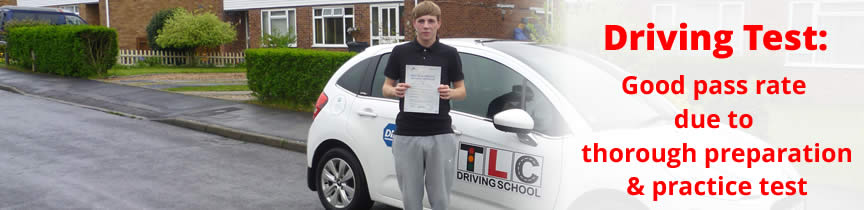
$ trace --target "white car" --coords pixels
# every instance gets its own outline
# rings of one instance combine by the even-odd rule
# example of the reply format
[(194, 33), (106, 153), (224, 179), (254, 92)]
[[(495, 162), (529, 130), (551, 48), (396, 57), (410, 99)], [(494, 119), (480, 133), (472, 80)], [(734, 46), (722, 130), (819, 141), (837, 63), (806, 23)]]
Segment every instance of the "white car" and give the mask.
[[(467, 92), (466, 100), (451, 102), (452, 127), (460, 140), (456, 177), (451, 197), (451, 209), (799, 209), (804, 205), (800, 197), (752, 196), (722, 196), (714, 197), (692, 196), (664, 196), (658, 201), (652, 201), (650, 186), (646, 187), (644, 196), (627, 195), (628, 178), (636, 176), (646, 180), (641, 184), (650, 185), (649, 180), (675, 180), (724, 176), (728, 179), (798, 178), (797, 172), (787, 165), (746, 169), (720, 165), (707, 170), (698, 163), (686, 163), (680, 168), (668, 169), (664, 163), (587, 163), (583, 161), (582, 148), (598, 143), (603, 147), (680, 147), (685, 140), (692, 146), (770, 146), (760, 140), (743, 132), (727, 129), (697, 130), (676, 129), (670, 121), (677, 110), (660, 96), (628, 95), (620, 91), (622, 79), (629, 74), (603, 60), (584, 54), (527, 42), (480, 39), (442, 39), (441, 42), (457, 48), (461, 57)], [(315, 191), (326, 209), (368, 209), (374, 201), (397, 207), (402, 207), (401, 196), (397, 183), (391, 146), (396, 116), (399, 110), (397, 99), (382, 96), (383, 72), (394, 44), (371, 47), (349, 60), (332, 76), (318, 99), (307, 143), (308, 186)]]

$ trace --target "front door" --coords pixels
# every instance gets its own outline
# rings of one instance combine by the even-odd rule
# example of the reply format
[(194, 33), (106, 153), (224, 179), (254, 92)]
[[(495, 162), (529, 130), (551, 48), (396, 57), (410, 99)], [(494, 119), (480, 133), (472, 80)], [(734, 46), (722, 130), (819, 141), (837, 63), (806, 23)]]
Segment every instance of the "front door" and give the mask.
[(374, 45), (396, 43), (404, 40), (404, 27), (399, 23), (404, 10), (404, 6), (400, 4), (380, 4), (370, 6), (371, 20), (370, 30), (371, 32), (371, 44)]

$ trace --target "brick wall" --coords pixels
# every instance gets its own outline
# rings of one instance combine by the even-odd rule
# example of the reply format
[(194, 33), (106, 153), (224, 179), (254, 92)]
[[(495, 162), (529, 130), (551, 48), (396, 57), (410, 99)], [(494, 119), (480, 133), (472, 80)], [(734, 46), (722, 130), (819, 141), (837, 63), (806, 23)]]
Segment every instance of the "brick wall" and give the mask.
[(355, 34), (355, 42), (366, 42), (371, 44), (370, 37), (371, 39), (370, 20), (370, 4), (355, 4), (354, 8), (355, 28), (360, 31)]
[[(222, 0), (138, 0), (134, 1), (110, 1), (110, 27), (116, 29), (118, 33), (118, 44), (121, 49), (138, 49), (142, 37), (146, 41), (146, 27), (152, 17), (157, 11), (168, 8), (181, 7), (191, 10), (202, 9), (213, 13), (220, 17), (223, 15), (223, 9)], [(99, 5), (100, 9), (99, 13), (99, 17), (106, 17), (104, 9), (105, 5), (105, 0), (100, 0)], [(105, 18), (100, 18), (101, 25), (105, 25)]]
[[(446, 1), (433, 1), (441, 7), (442, 11), (442, 25), (439, 31), (439, 37), (444, 38), (468, 37), (473, 38), (488, 38), (513, 39), (513, 30), (518, 24), (522, 18), (530, 16), (533, 12), (528, 8), (533, 7), (542, 8), (546, 0), (480, 0), (458, 1)], [(403, 23), (410, 23), (411, 19), (410, 15), (415, 3), (411, 0), (405, 0), (405, 14)], [(412, 24), (407, 24), (410, 26), (406, 28), (406, 40), (410, 40), (414, 39), (414, 32)], [(498, 8), (497, 4), (512, 4), (515, 8)]]
[(79, 16), (83, 18), (88, 24), (93, 25), (100, 25), (99, 6), (98, 4), (79, 4)]
[[(530, 16), (533, 12), (528, 8), (533, 7), (542, 8), (545, 0), (476, 0), (458, 1), (446, 0), (444, 1), (435, 1), (442, 9), (442, 26), (439, 32), (440, 37), (445, 38), (467, 37), (478, 38), (488, 38), (513, 39), (513, 30), (520, 22), (522, 18)], [(312, 48), (314, 41), (313, 33), (314, 27), (312, 19), (312, 7), (296, 7), (297, 39), (297, 47), (302, 48)], [(370, 42), (370, 4), (354, 4), (354, 10), (355, 26), (360, 32), (355, 35), (355, 41), (362, 42)], [(249, 48), (255, 48), (260, 47), (261, 29), (261, 21), (260, 10), (249, 10), (247, 14), (249, 21)], [(414, 32), (411, 24), (410, 13), (414, 6), (412, 0), (404, 0), (405, 11), (400, 22), (405, 29), (406, 40), (413, 40)], [(515, 8), (498, 8), (497, 4), (513, 4)], [(314, 48), (326, 50), (345, 51), (348, 48)], [(238, 30), (238, 38), (243, 37), (242, 30)]]
[(17, 0), (0, 0), (0, 6), (7, 6), (5, 5), (16, 6), (17, 4)]
[(106, 16), (105, 0), (99, 0), (98, 5), (99, 21), (99, 25), (106, 26), (107, 19)]
[(243, 51), (246, 47), (247, 39), (246, 34), (247, 20), (246, 20), (248, 16), (247, 11), (226, 11), (224, 15), (224, 21), (228, 22), (234, 25), (237, 36), (236, 35), (236, 40), (228, 44), (223, 45), (222, 50), (224, 52), (238, 52)]
[(253, 10), (248, 10), (249, 32), (249, 48), (259, 48), (262, 44), (260, 40), (262, 32), (261, 25), (261, 9), (257, 9)]
[[(296, 13), (297, 35), (297, 48), (311, 48), (314, 43), (314, 38), (313, 33), (314, 29), (312, 11), (313, 13), (313, 7), (294, 7)], [(250, 48), (258, 48), (262, 45), (260, 44), (261, 36), (261, 9), (256, 10), (249, 10), (248, 13), (250, 27), (249, 30)], [(368, 4), (364, 7), (360, 6), (355, 6), (355, 24), (364, 28), (368, 28), (369, 19), (368, 18)], [(357, 39), (367, 41), (369, 40), (369, 36), (368, 29), (363, 29), (367, 32), (362, 32), (357, 34)], [(336, 51), (347, 51), (347, 48), (314, 48), (316, 49)], [(358, 15), (359, 11), (363, 13), (363, 15)]]
[(297, 7), (296, 10), (297, 37), (297, 47), (302, 48), (311, 48), (314, 41), (313, 32), (314, 28), (313, 23), (312, 11), (312, 7)]

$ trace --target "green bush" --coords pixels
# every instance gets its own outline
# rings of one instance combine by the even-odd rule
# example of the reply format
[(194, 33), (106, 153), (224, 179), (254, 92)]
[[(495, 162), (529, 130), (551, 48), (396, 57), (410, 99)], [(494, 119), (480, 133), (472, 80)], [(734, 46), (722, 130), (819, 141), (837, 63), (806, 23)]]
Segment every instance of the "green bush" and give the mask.
[(296, 40), (296, 36), (294, 36), (293, 28), (289, 28), (289, 32), (285, 33), (271, 35), (269, 34), (264, 34), (262, 38), (264, 45), (264, 47), (269, 48), (281, 48), (290, 47), (290, 45), (295, 44)]
[(149, 57), (145, 58), (142, 58), (144, 59), (139, 61), (135, 64), (139, 67), (152, 67), (161, 66), (162, 64), (162, 62), (160, 58), (158, 57)]
[(236, 33), (235, 26), (230, 23), (221, 21), (215, 14), (208, 12), (191, 13), (183, 9), (178, 9), (174, 11), (173, 16), (166, 21), (162, 29), (158, 30), (158, 35), (155, 40), (158, 45), (163, 48), (189, 48), (206, 47), (213, 48), (236, 40)]
[(4, 22), (3, 28), (7, 31), (10, 29), (18, 27), (25, 27), (41, 25), (50, 25), (50, 21), (40, 20), (24, 19), (22, 20), (12, 20), (5, 23)]
[(328, 80), (338, 68), (357, 53), (337, 52), (304, 49), (286, 48), (277, 48), (275, 49), (250, 49), (246, 51), (247, 78), (249, 86), (256, 96), (263, 100), (279, 102), (303, 106), (313, 106)]
[[(4, 40), (8, 33), (8, 30), (19, 27), (25, 27), (41, 25), (50, 25), (50, 21), (38, 20), (24, 19), (22, 20), (12, 20), (8, 21), (3, 24), (3, 29), (5, 30), (0, 31), (0, 40)], [(8, 53), (5, 45), (0, 45), (0, 58), (4, 58), (4, 54)], [(5, 63), (5, 58), (4, 61)]]
[[(44, 25), (28, 27), (18, 27), (10, 29), (7, 39), (10, 59), (14, 60), (14, 64), (30, 69), (34, 62), (36, 67), (36, 71), (72, 77), (86, 77), (94, 75), (104, 75), (116, 62), (118, 52), (117, 43), (117, 35), (116, 30), (100, 26), (80, 25)], [(31, 51), (35, 56), (35, 61), (31, 58)]]
[(167, 48), (163, 48), (159, 46), (156, 42), (156, 38), (158, 35), (158, 31), (162, 29), (167, 21), (172, 18), (177, 8), (170, 9), (164, 9), (159, 11), (154, 14), (146, 28), (148, 44), (151, 49), (156, 50), (180, 51), (187, 50), (185, 49)]

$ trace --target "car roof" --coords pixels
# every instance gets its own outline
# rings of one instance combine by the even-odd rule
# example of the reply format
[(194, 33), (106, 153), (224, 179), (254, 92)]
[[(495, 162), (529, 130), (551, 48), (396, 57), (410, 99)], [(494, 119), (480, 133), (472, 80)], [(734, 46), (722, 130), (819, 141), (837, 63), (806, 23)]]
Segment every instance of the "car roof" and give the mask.
[(11, 10), (12, 11), (24, 11), (43, 12), (64, 13), (68, 13), (58, 8), (34, 7), (13, 6), (2, 6), (0, 9), (7, 11)]

